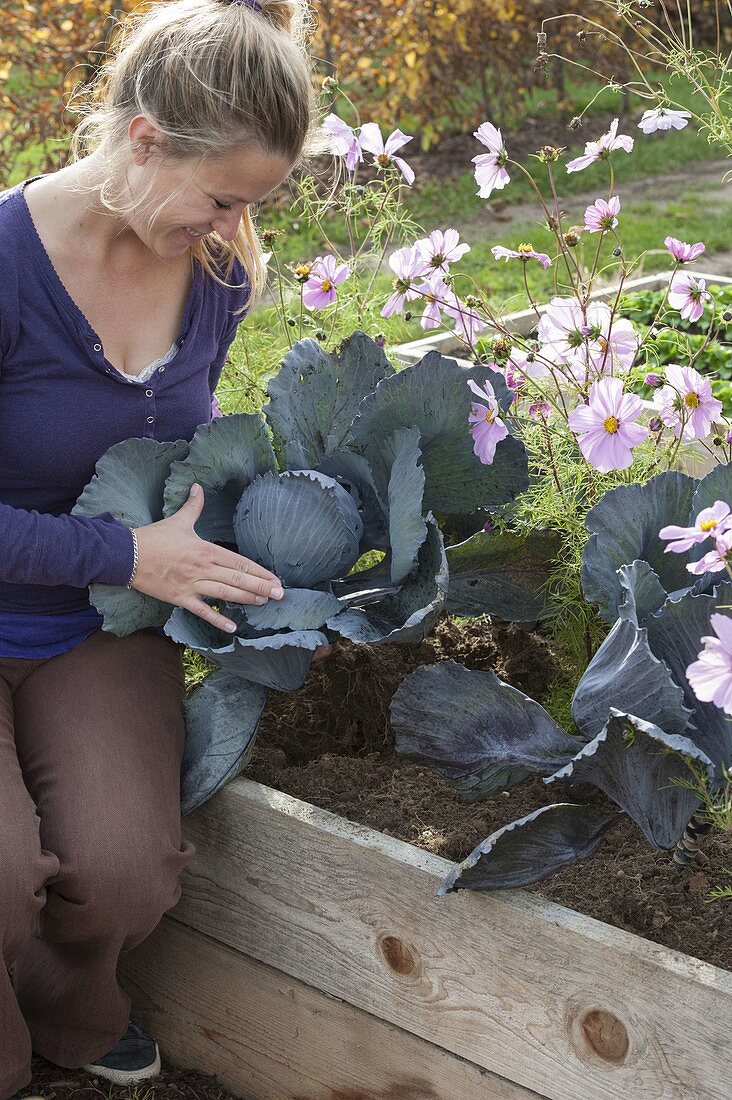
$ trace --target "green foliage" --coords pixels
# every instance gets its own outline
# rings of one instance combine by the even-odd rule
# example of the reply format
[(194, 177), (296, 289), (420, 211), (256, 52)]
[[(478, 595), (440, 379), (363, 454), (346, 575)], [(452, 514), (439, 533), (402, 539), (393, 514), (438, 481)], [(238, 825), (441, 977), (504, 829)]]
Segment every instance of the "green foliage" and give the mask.
[[(716, 324), (715, 333), (720, 342), (732, 344), (732, 317), (726, 322), (722, 315), (728, 311), (732, 311), (732, 286), (710, 283), (707, 288), (713, 296), (713, 303), (705, 303), (703, 315), (698, 321), (692, 322), (674, 314), (674, 328), (679, 331), (699, 336), (707, 334), (712, 324)], [(665, 295), (663, 290), (633, 291), (622, 296), (620, 303), (620, 308), (623, 314), (639, 325), (648, 326), (655, 320), (664, 302)], [(703, 258), (699, 258), (698, 265), (703, 266)]]
[[(707, 898), (707, 902), (722, 901), (732, 901), (732, 886), (718, 886), (709, 891)], [(732, 872), (725, 872), (728, 874), (732, 874)]]
[[(711, 377), (713, 394), (723, 402), (724, 416), (732, 415), (732, 286), (709, 285), (708, 289), (713, 296), (711, 302), (706, 303), (702, 317), (696, 322), (681, 318), (678, 312), (665, 307), (665, 294), (663, 290), (634, 292), (623, 296), (620, 303), (621, 314), (632, 320), (645, 339), (637, 367), (645, 371), (657, 371), (672, 363), (692, 366), (701, 373)], [(649, 328), (655, 321), (656, 325), (673, 324), (673, 328), (660, 327), (649, 336)], [(652, 395), (651, 387), (643, 387), (641, 391), (646, 399)], [(729, 313), (730, 321), (723, 319)]]

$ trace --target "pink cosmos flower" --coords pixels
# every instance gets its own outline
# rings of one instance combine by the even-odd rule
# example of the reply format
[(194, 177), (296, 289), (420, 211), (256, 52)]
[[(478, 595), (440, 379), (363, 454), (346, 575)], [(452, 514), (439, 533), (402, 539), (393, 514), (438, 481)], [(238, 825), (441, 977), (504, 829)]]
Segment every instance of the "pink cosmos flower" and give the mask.
[(643, 441), (648, 435), (648, 429), (635, 422), (643, 407), (641, 399), (634, 394), (623, 394), (623, 381), (618, 378), (602, 378), (591, 385), (588, 405), (581, 405), (570, 412), (568, 419), (571, 430), (577, 434), (580, 450), (590, 464), (602, 473), (629, 467), (632, 462), (631, 449)]
[(501, 259), (508, 260), (514, 258), (526, 261), (534, 259), (539, 262), (544, 269), (551, 265), (552, 261), (548, 255), (535, 251), (530, 243), (520, 243), (517, 250), (508, 249), (502, 246), (494, 246), (491, 250), (493, 255), (496, 260)]
[(331, 140), (331, 151), (335, 154), (345, 158), (347, 169), (352, 172), (359, 161), (363, 161), (363, 153), (359, 139), (352, 128), (336, 115), (331, 112), (322, 123), (322, 129)]
[(537, 419), (545, 421), (549, 418), (551, 411), (551, 407), (548, 402), (539, 401), (531, 404), (528, 410), (528, 415)]
[(722, 412), (722, 402), (712, 397), (711, 382), (692, 367), (684, 367), (672, 364), (665, 368), (666, 385), (653, 396), (653, 403), (663, 423), (674, 428), (674, 433), (677, 439), (681, 434), (684, 439), (704, 439), (709, 434), (713, 422)]
[(554, 297), (542, 316), (537, 329), (542, 356), (556, 363), (566, 365), (577, 382), (583, 383), (590, 375), (605, 372), (626, 371), (632, 364), (640, 343), (640, 338), (629, 320), (615, 316), (605, 303), (591, 302), (584, 309), (576, 298)]
[(638, 126), (646, 135), (660, 130), (664, 131), (672, 128), (680, 130), (688, 126), (688, 121), (692, 116), (690, 112), (674, 110), (660, 106), (653, 109), (645, 111)]
[(470, 378), (467, 383), (470, 389), (486, 404), (472, 403), (469, 417), (470, 431), (474, 441), (474, 452), (483, 464), (492, 464), (497, 444), (508, 435), (508, 430), (499, 415), (499, 406), (491, 384), (487, 381), (482, 389)]
[(372, 153), (377, 164), (381, 167), (387, 167), (394, 162), (409, 186), (414, 182), (415, 174), (409, 165), (401, 158), (393, 154), (414, 138), (406, 135), (399, 129), (394, 130), (384, 142), (380, 128), (377, 123), (366, 123), (361, 127), (359, 139), (362, 150)]
[(309, 309), (322, 309), (336, 301), (337, 293), (336, 289), (350, 274), (350, 268), (345, 264), (340, 264), (332, 254), (324, 257), (317, 257), (312, 263), (307, 281), (303, 286), (302, 297), (304, 306)]
[(472, 345), (477, 335), (486, 328), (485, 323), (476, 311), (461, 301), (451, 289), (447, 287), (446, 301), (443, 307), (445, 313), (455, 321), (455, 332), (467, 343)]
[(500, 130), (486, 121), (475, 131), (473, 136), (490, 150), (488, 154), (480, 154), (472, 158), (472, 162), (476, 165), (475, 172), (475, 179), (479, 186), (478, 197), (488, 198), (494, 190), (503, 189), (510, 180), (508, 173), (505, 168), (508, 158), (508, 154), (505, 148)]
[(514, 376), (520, 376), (524, 379), (536, 380), (548, 376), (550, 372), (549, 367), (537, 359), (535, 352), (522, 349), (515, 346), (510, 351), (506, 369), (510, 367)]
[(688, 551), (693, 546), (704, 541), (708, 538), (725, 531), (732, 522), (729, 505), (722, 501), (717, 500), (712, 507), (704, 509), (698, 514), (692, 527), (682, 527), (674, 525), (665, 526), (659, 532), (659, 538), (664, 539), (673, 539), (665, 549), (665, 552), (683, 553)]
[(687, 263), (694, 260), (705, 251), (705, 244), (702, 242), (697, 242), (693, 244), (689, 244), (671, 236), (667, 236), (664, 240), (664, 244), (674, 259), (680, 263)]
[(705, 290), (706, 284), (704, 279), (699, 278), (690, 272), (681, 271), (674, 275), (669, 289), (668, 298), (669, 305), (675, 309), (680, 309), (681, 317), (693, 322), (697, 321), (702, 315), (704, 310), (704, 302), (711, 299), (711, 294)]
[(418, 280), (424, 276), (427, 270), (424, 262), (418, 254), (415, 246), (400, 248), (389, 257), (388, 263), (396, 277), (393, 282), (394, 292), (389, 298), (381, 311), (381, 316), (388, 317), (399, 311), (403, 310), (405, 301), (411, 301), (419, 296), (416, 286)]
[(612, 151), (620, 148), (629, 153), (633, 150), (634, 140), (631, 136), (617, 134), (619, 119), (614, 119), (609, 131), (597, 141), (591, 141), (585, 144), (585, 154), (567, 163), (566, 169), (568, 173), (583, 170), (593, 163), (601, 159), (606, 159)]
[(422, 328), (426, 330), (438, 327), (441, 323), (441, 309), (445, 307), (452, 293), (438, 270), (429, 274), (417, 288), (418, 294), (425, 300), (425, 307), (420, 322)]
[(414, 244), (418, 254), (422, 259), (426, 268), (436, 270), (444, 273), (448, 272), (450, 264), (458, 261), (472, 248), (466, 243), (459, 244), (459, 232), (453, 228), (446, 230), (433, 230), (427, 238), (418, 241)]
[(526, 376), (520, 371), (515, 368), (513, 364), (509, 361), (505, 366), (503, 372), (506, 383), (510, 390), (516, 391), (526, 384), (528, 380)]
[(702, 575), (708, 572), (719, 572), (726, 568), (732, 549), (732, 531), (727, 530), (717, 535), (715, 539), (715, 549), (704, 555), (700, 560), (686, 565), (687, 570), (695, 575)]
[(590, 232), (606, 232), (617, 227), (618, 223), (617, 215), (620, 209), (620, 196), (613, 196), (607, 201), (600, 198), (586, 208), (584, 216), (585, 228)]
[(710, 625), (715, 634), (701, 637), (703, 648), (696, 661), (689, 665), (686, 670), (686, 675), (693, 692), (700, 701), (711, 702), (728, 714), (732, 714), (732, 618), (718, 613), (710, 615)]

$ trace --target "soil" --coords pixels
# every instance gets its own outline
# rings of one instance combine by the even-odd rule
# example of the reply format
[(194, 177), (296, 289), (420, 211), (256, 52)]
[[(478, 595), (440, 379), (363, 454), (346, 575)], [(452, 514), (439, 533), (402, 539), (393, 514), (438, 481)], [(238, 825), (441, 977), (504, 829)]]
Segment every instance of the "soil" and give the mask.
[[(396, 755), (388, 711), (390, 699), (401, 680), (415, 667), (451, 658), (474, 670), (493, 668), (502, 679), (541, 701), (558, 667), (549, 643), (540, 634), (485, 618), (460, 626), (446, 615), (429, 638), (416, 647), (368, 647), (340, 641), (328, 658), (315, 667), (299, 692), (271, 695), (260, 725), (255, 753), (245, 776), (454, 861), (460, 861), (493, 831), (543, 805), (563, 801), (606, 801), (594, 787), (572, 788), (557, 783), (548, 788), (538, 778), (469, 806), (435, 772)], [(732, 902), (708, 902), (709, 889), (730, 883), (732, 838), (717, 834), (703, 843), (709, 863), (680, 872), (671, 866), (669, 853), (651, 848), (635, 824), (628, 818), (612, 831), (593, 858), (574, 865), (529, 889), (575, 910), (732, 971)]]

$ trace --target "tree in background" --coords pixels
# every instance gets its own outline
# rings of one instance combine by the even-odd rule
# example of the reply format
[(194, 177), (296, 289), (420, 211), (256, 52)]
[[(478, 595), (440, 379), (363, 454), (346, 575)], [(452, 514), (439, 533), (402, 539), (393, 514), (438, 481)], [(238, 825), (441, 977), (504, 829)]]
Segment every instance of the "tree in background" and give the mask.
[[(464, 132), (476, 126), (489, 114), (496, 124), (510, 127), (519, 121), (530, 89), (551, 86), (556, 89), (560, 110), (563, 105), (565, 67), (554, 58), (537, 59), (537, 36), (543, 21), (566, 15), (552, 26), (552, 53), (576, 60), (593, 70), (601, 50), (604, 70), (621, 83), (627, 74), (628, 56), (599, 36), (577, 33), (582, 27), (571, 17), (572, 0), (358, 0), (314, 0), (318, 26), (312, 46), (321, 79), (336, 74), (341, 87), (365, 116), (386, 126), (398, 125), (415, 134), (426, 149), (443, 134)], [(83, 89), (93, 78), (108, 49), (119, 21), (148, 5), (129, 0), (4, 0), (0, 44), (0, 186), (22, 170), (45, 171), (62, 166), (76, 116), (67, 108), (71, 99), (83, 100)], [(694, 0), (694, 22), (701, 36), (713, 42), (718, 28), (718, 0)], [(662, 0), (673, 18), (677, 0)], [(605, 22), (612, 25), (612, 4), (605, 5)]]

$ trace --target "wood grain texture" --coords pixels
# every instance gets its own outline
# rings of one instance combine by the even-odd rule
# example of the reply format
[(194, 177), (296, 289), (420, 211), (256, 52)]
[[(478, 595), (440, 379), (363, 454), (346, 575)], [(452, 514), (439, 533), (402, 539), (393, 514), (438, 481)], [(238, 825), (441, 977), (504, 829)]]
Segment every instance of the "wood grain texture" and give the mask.
[(230, 1091), (249, 1100), (541, 1100), (537, 1094), (498, 1077), (398, 1028), (229, 948), (167, 917), (149, 938), (120, 960), (121, 981), (133, 999), (135, 1015), (158, 1039), (163, 1057), (179, 1067), (214, 1073)]
[(732, 975), (521, 891), (487, 895), (464, 891), (437, 899), (435, 888), (450, 862), (240, 777), (183, 820), (184, 835), (197, 846), (197, 854), (183, 873), (183, 894), (173, 917), (238, 950), (553, 1100), (728, 1100), (729, 1082), (723, 1079), (732, 1022)]

